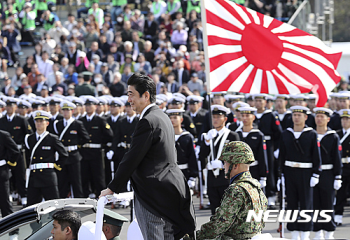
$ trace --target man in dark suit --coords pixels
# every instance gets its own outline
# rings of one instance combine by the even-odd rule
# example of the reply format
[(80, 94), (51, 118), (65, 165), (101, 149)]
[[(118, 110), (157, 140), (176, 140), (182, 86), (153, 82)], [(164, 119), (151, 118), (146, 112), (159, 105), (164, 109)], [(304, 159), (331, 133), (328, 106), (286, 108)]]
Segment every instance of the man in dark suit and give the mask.
[(194, 212), (189, 189), (184, 176), (176, 163), (176, 155), (174, 135), (174, 130), (168, 117), (159, 107), (155, 105), (156, 97), (156, 89), (154, 81), (147, 76), (139, 74), (134, 74), (128, 81), (128, 91), (129, 101), (134, 111), (140, 115), (140, 120), (136, 127), (129, 150), (120, 163), (113, 180), (106, 189), (101, 192), (101, 196), (108, 195), (114, 193), (120, 193), (130, 178), (135, 194), (135, 210), (139, 225), (144, 239), (179, 239), (183, 237), (187, 234), (193, 235), (195, 228), (195, 221)]
[(93, 55), (98, 55), (102, 60), (103, 55), (102, 51), (98, 48), (98, 42), (94, 41), (96, 42), (92, 42), (91, 46), (91, 50), (87, 52), (86, 57), (88, 58), (89, 62), (92, 62), (92, 59)]
[(73, 190), (72, 197), (77, 198), (82, 198), (83, 196), (82, 190), (81, 173), (81, 163), (82, 157), (78, 150), (78, 145), (83, 145), (89, 141), (90, 139), (89, 135), (81, 121), (72, 118), (72, 110), (76, 108), (76, 105), (70, 102), (62, 102), (60, 105), (63, 112), (63, 119), (57, 120), (53, 123), (53, 128), (58, 136), (60, 141), (62, 142), (69, 154), (69, 156), (65, 164), (62, 168), (62, 171), (57, 171), (59, 193), (61, 198), (66, 198), (71, 190), (71, 185)]
[(184, 63), (182, 59), (178, 61), (175, 64), (176, 69), (174, 70), (173, 71), (175, 75), (175, 79), (178, 83), (180, 87), (181, 86), (185, 83), (186, 83), (190, 80), (190, 76), (188, 70), (184, 69)]
[[(105, 144), (111, 141), (113, 134), (112, 130), (110, 126), (107, 122), (105, 118), (97, 116), (96, 111), (96, 105), (99, 104), (99, 100), (91, 96), (87, 96), (85, 99), (85, 108), (87, 113), (84, 117), (80, 118), (89, 134), (90, 138), (89, 142), (83, 145), (81, 149), (81, 154), (83, 158), (83, 162), (81, 163), (82, 171), (83, 193), (84, 197), (88, 197), (90, 193), (96, 194), (105, 188), (105, 179), (103, 167), (103, 160), (104, 154), (102, 150), (102, 144)], [(91, 187), (95, 189), (90, 189), (90, 184), (92, 185)]]
[[(18, 100), (14, 98), (6, 98), (6, 115), (0, 119), (0, 130), (7, 131), (15, 142), (19, 151), (22, 151), (24, 144), (24, 138), (26, 134), (32, 134), (32, 129), (28, 122), (25, 118), (16, 115), (17, 105), (16, 105)], [(21, 197), (23, 206), (27, 205), (27, 192), (25, 188), (25, 167), (23, 155), (21, 155), (17, 161), (17, 165), (9, 167), (13, 174), (13, 181), (16, 185), (18, 193)]]
[(157, 34), (158, 27), (158, 23), (154, 20), (154, 17), (153, 13), (149, 12), (147, 16), (147, 20), (145, 21), (144, 28), (144, 33), (145, 39), (152, 40)]
[[(34, 111), (34, 117), (36, 128), (36, 132), (25, 137), (26, 153), (27, 160), (30, 171), (26, 184), (28, 187), (28, 205), (32, 205), (41, 202), (43, 197), (46, 200), (58, 199), (59, 197), (57, 176), (55, 170), (61, 171), (64, 164), (68, 157), (68, 154), (63, 145), (59, 140), (57, 136), (46, 131), (51, 115), (50, 113), (43, 111)], [(60, 158), (56, 159), (56, 151), (58, 154)]]

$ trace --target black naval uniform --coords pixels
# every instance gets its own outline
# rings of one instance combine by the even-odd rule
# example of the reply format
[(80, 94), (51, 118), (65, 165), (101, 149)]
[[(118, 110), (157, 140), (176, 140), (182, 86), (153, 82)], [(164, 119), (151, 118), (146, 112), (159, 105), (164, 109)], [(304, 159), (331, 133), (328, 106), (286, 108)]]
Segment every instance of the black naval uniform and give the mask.
[(197, 161), (194, 149), (193, 137), (189, 132), (185, 131), (179, 135), (175, 135), (175, 143), (176, 148), (177, 152), (177, 163), (187, 180), (191, 178), (196, 178), (198, 175), (198, 168)]
[[(341, 187), (337, 192), (335, 210), (335, 215), (343, 215), (344, 211), (344, 207), (346, 206), (347, 202), (347, 193), (350, 186), (350, 135), (349, 135), (341, 142), (342, 148), (342, 161), (343, 165), (342, 172), (342, 185)], [(345, 130), (343, 128), (337, 131), (337, 132), (339, 136), (340, 140), (342, 140), (345, 134)]]
[[(225, 179), (225, 173), (224, 169), (221, 169), (218, 176), (215, 176), (212, 170), (208, 170), (207, 191), (210, 203), (211, 212), (214, 216), (216, 208), (220, 206), (220, 203), (225, 190), (229, 184), (229, 179)], [(238, 134), (227, 129), (230, 133), (228, 135), (226, 139), (223, 139), (223, 135), (218, 135), (212, 140), (213, 144), (217, 141), (217, 143), (214, 147), (214, 158), (219, 158), (218, 153), (221, 141), (225, 141), (223, 142), (226, 143), (233, 141), (238, 141), (239, 139)], [(199, 156), (202, 166), (203, 170), (206, 166), (207, 161), (206, 158), (211, 159), (211, 154), (210, 145), (206, 145), (206, 140), (202, 140)]]
[(189, 111), (186, 112), (187, 115), (191, 117), (194, 124), (196, 128), (196, 133), (197, 134), (193, 135), (195, 142), (196, 143), (200, 143), (201, 139), (199, 134), (201, 133), (203, 123), (205, 115), (207, 114), (208, 110), (202, 108), (198, 108), (200, 109), (194, 114), (193, 114)]
[(65, 131), (62, 137), (61, 136), (64, 130), (68, 125), (64, 126), (64, 119), (54, 121), (54, 129), (56, 133), (68, 152), (69, 156), (65, 164), (62, 168), (62, 171), (57, 171), (58, 181), (58, 185), (60, 198), (66, 198), (71, 189), (70, 190), (70, 186), (72, 186), (74, 198), (83, 198), (81, 175), (81, 163), (82, 157), (77, 147), (86, 144), (90, 139), (89, 135), (82, 122), (78, 120), (74, 120)]
[(314, 117), (313, 113), (309, 112), (307, 114), (308, 119), (307, 117), (307, 121), (306, 119), (305, 124), (309, 127), (313, 127), (311, 128), (316, 129), (315, 115)]
[[(129, 151), (132, 139), (132, 136), (135, 130), (136, 126), (139, 121), (139, 118), (135, 115), (133, 120), (130, 124), (127, 117), (122, 118), (116, 128), (114, 134), (112, 144), (112, 150), (114, 151), (114, 155), (112, 160), (114, 161), (114, 170), (116, 171), (118, 167), (120, 162), (123, 158), (125, 154), (125, 153)], [(126, 185), (124, 190), (126, 191)]]
[[(314, 210), (333, 210), (333, 206), (335, 194), (334, 185), (335, 176), (341, 175), (342, 169), (341, 155), (340, 152), (341, 147), (337, 133), (333, 130), (328, 129), (325, 135), (320, 140), (319, 138), (320, 145), (322, 164), (322, 171), (320, 175), (319, 182), (314, 188), (313, 192), (314, 206)], [(327, 231), (335, 231), (336, 225), (334, 221), (334, 217), (332, 213), (332, 221), (325, 223), (314, 222), (314, 231), (324, 230)]]
[(27, 119), (29, 124), (30, 125), (33, 132), (37, 132), (36, 131), (35, 123), (33, 113), (34, 112), (30, 113)]
[(55, 130), (54, 129), (54, 122), (60, 120), (64, 119), (63, 118), (63, 115), (62, 115), (58, 113), (57, 115), (52, 117), (52, 118), (49, 119), (49, 124), (47, 128), (47, 131), (51, 132), (49, 133), (57, 134)]
[(105, 187), (105, 181), (102, 156), (102, 144), (106, 144), (106, 143), (111, 141), (113, 134), (112, 130), (110, 126), (104, 118), (100, 117), (95, 114), (91, 120), (92, 121), (87, 121), (87, 116), (80, 118), (89, 134), (90, 139), (88, 143), (84, 144), (81, 149), (81, 154), (83, 158), (83, 162), (81, 163), (83, 188), (83, 193), (84, 197), (88, 197), (91, 192), (89, 184), (90, 183), (92, 184), (95, 194), (99, 194)]
[(0, 130), (0, 207), (2, 218), (12, 213), (13, 213), (12, 205), (10, 201), (10, 187), (9, 180), (11, 176), (11, 173), (9, 169), (9, 165), (15, 166), (18, 159), (20, 159), (20, 152), (17, 147), (16, 143), (12, 140), (11, 136), (8, 132)]
[[(289, 128), (283, 132), (280, 141), (280, 146), (279, 159), (281, 174), (284, 174), (285, 178), (286, 195), (287, 205), (287, 210), (313, 210), (313, 189), (310, 185), (310, 180), (313, 174), (321, 174), (321, 163), (319, 143), (317, 139), (317, 134), (315, 130), (310, 127), (303, 128), (303, 130), (299, 138), (295, 138), (293, 129)], [(287, 223), (287, 229), (290, 231), (313, 231), (313, 222), (303, 223), (293, 222), (291, 223)]]
[[(32, 134), (32, 129), (27, 120), (20, 116), (15, 115), (11, 122), (7, 118), (7, 114), (0, 119), (0, 129), (8, 132), (17, 145), (17, 147), (20, 151), (24, 150), (24, 139), (26, 134)], [(25, 186), (25, 160), (22, 153), (19, 159), (18, 159), (16, 167), (10, 167), (13, 174), (13, 178), (17, 189), (19, 194), (22, 198), (27, 196), (27, 192)]]
[[(30, 174), (28, 188), (28, 205), (32, 205), (41, 202), (43, 197), (46, 200), (50, 200), (59, 198), (57, 175), (54, 169), (61, 170), (68, 157), (68, 153), (65, 149), (62, 143), (56, 135), (48, 133), (36, 148), (32, 158), (30, 160), (33, 149), (38, 141), (36, 133), (25, 136), (26, 154), (28, 164), (29, 162)], [(59, 155), (59, 159), (57, 161), (55, 155), (56, 151)], [(54, 163), (56, 165), (54, 168)]]
[(341, 120), (341, 118), (338, 112), (336, 111), (334, 111), (328, 124), (328, 127), (332, 129), (333, 130), (337, 131), (342, 129)]
[(277, 147), (281, 136), (282, 130), (280, 123), (277, 116), (270, 110), (265, 110), (262, 114), (261, 119), (255, 118), (254, 123), (258, 125), (258, 129), (264, 134), (266, 142), (267, 152), (266, 150), (269, 170), (267, 178), (266, 195), (267, 197), (274, 196), (276, 190), (277, 172), (275, 167), (274, 154), (273, 154)]
[(191, 117), (185, 113), (183, 115), (183, 121), (181, 125), (182, 128), (186, 130), (192, 134), (192, 136), (197, 136), (197, 133), (196, 128), (193, 121)]
[[(114, 155), (112, 159), (112, 160), (107, 159), (107, 157), (104, 158), (105, 166), (105, 179), (106, 183), (109, 183), (112, 179), (112, 171), (110, 163), (110, 161), (115, 161), (114, 159), (118, 156)], [(127, 117), (124, 115), (119, 114), (116, 118), (118, 120), (113, 121), (111, 114), (107, 119), (107, 123), (110, 125), (113, 132), (113, 136), (115, 136), (116, 129), (120, 123), (121, 120)], [(111, 141), (107, 143), (105, 147), (105, 153), (108, 153), (111, 149), (112, 151), (112, 141)], [(114, 165), (114, 167), (114, 172), (116, 169)]]
[(243, 138), (243, 131), (241, 130), (237, 131), (241, 141), (246, 142), (251, 148), (253, 152), (255, 160), (255, 162), (251, 164), (249, 170), (253, 178), (260, 180), (260, 178), (266, 178), (268, 173), (268, 167), (266, 151), (266, 144), (263, 133), (260, 130), (256, 129), (252, 129), (245, 138), (244, 136)]
[(288, 127), (292, 127), (293, 126), (292, 117), (292, 112), (289, 110), (285, 110), (287, 111), (282, 114), (278, 114), (278, 112), (276, 111), (274, 112), (275, 114), (278, 118), (279, 119), (282, 130), (286, 130)]
[(236, 116), (232, 111), (227, 115), (227, 119), (226, 123), (231, 123), (235, 122), (236, 118)]

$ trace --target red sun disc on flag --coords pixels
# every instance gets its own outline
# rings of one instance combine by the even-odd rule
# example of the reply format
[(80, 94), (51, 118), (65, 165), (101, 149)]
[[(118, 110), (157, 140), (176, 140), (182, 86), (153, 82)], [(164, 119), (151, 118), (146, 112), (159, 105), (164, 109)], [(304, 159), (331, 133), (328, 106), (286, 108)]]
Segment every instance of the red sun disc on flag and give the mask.
[(206, 34), (207, 44), (206, 48), (209, 61), (209, 90), (213, 92), (226, 91), (248, 93), (288, 94), (307, 93), (313, 91), (317, 97), (317, 106), (322, 106), (327, 102), (328, 94), (340, 80), (340, 76), (336, 70), (341, 54), (328, 47), (319, 39), (299, 29), (270, 17), (241, 6), (227, 0), (203, 0), (204, 4), (206, 21), (203, 25)]

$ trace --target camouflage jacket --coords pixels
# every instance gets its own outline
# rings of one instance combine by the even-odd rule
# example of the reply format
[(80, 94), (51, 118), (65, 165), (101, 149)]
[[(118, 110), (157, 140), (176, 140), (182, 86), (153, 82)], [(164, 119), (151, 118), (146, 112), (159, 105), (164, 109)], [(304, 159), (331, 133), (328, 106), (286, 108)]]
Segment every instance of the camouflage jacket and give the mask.
[(216, 210), (215, 215), (211, 217), (210, 221), (207, 223), (202, 225), (200, 230), (196, 234), (198, 240), (205, 239), (250, 239), (257, 234), (261, 232), (265, 225), (263, 221), (259, 223), (254, 221), (250, 222), (246, 222), (247, 215), (249, 210), (253, 210), (257, 213), (261, 210), (267, 210), (267, 199), (260, 187), (260, 183), (256, 180), (252, 178), (250, 173), (248, 170), (236, 178), (230, 186), (226, 189), (220, 205)]

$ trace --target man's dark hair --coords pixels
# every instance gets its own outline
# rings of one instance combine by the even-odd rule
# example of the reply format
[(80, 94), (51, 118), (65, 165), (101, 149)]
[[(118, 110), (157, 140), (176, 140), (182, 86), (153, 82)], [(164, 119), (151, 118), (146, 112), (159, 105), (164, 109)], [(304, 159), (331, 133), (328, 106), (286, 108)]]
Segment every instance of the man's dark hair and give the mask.
[(139, 92), (140, 96), (141, 97), (146, 91), (149, 92), (150, 96), (150, 102), (153, 103), (156, 101), (156, 86), (154, 81), (149, 77), (145, 75), (137, 73), (135, 73), (129, 78), (127, 84), (131, 86), (135, 87), (136, 91)]
[(104, 223), (104, 225), (108, 226), (111, 230), (112, 235), (115, 237), (115, 236), (119, 236), (122, 228), (121, 226), (117, 226), (110, 224), (108, 224)]
[(71, 228), (73, 237), (76, 238), (80, 227), (81, 225), (81, 218), (79, 214), (73, 211), (69, 210), (62, 210), (57, 212), (52, 216), (53, 220), (55, 220), (61, 225), (61, 229), (62, 231), (67, 227), (69, 226)]

